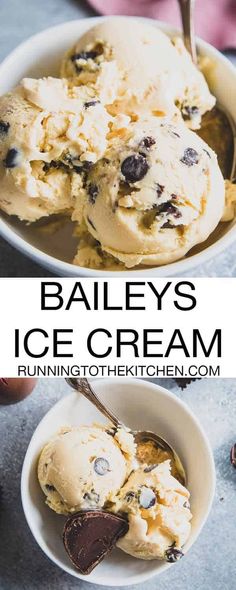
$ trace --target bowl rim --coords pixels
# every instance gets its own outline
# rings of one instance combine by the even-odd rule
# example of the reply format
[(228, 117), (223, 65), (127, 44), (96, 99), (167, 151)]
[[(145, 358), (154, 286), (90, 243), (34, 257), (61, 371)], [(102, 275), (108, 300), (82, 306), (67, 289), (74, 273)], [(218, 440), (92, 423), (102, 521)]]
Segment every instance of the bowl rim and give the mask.
[[(33, 458), (31, 455), (31, 448), (37, 437), (37, 433), (43, 422), (54, 412), (55, 406), (59, 409), (63, 406), (68, 397), (72, 399), (78, 395), (74, 392), (70, 392), (65, 398), (64, 396), (52, 406), (39, 422), (34, 431), (28, 445), (25, 455), (22, 467), (20, 488), (21, 492), (21, 501), (25, 517), (30, 530), (35, 540), (45, 555), (62, 570), (76, 578), (94, 584), (98, 584), (104, 586), (122, 587), (140, 583), (150, 579), (166, 570), (170, 568), (172, 564), (164, 563), (162, 568), (154, 569), (149, 573), (133, 575), (129, 580), (124, 583), (112, 577), (107, 581), (99, 580), (98, 582), (80, 574), (75, 569), (73, 572), (69, 566), (62, 565), (61, 561), (51, 553), (38, 531), (33, 526), (28, 509), (28, 486), (31, 467), (36, 458), (34, 453)], [(175, 404), (193, 421), (194, 425), (204, 444), (208, 465), (209, 486), (208, 493), (208, 500), (206, 503), (205, 513), (197, 530), (191, 537), (187, 550), (188, 552), (199, 536), (207, 520), (212, 507), (215, 493), (216, 481), (215, 463), (211, 446), (207, 436), (201, 424), (189, 406), (172, 392), (160, 385), (149, 381), (135, 378), (121, 378), (116, 377), (110, 378), (98, 379), (104, 383), (105, 382), (110, 385), (119, 383), (127, 386), (135, 384), (139, 388), (145, 387), (168, 398)], [(96, 378), (89, 381), (95, 382)]]
[[(0, 219), (0, 234), (5, 240), (19, 251), (50, 271), (60, 276), (81, 277), (96, 277), (100, 278), (109, 277), (127, 277), (127, 272), (134, 276), (152, 276), (161, 277), (177, 275), (196, 267), (202, 263), (206, 262), (223, 251), (236, 240), (235, 226), (232, 227), (213, 244), (192, 256), (178, 260), (169, 264), (157, 266), (150, 266), (140, 269), (130, 269), (119, 271), (108, 271), (77, 266), (73, 264), (59, 259), (44, 252), (20, 236), (11, 228), (7, 224), (4, 219)], [(64, 28), (80, 26), (81, 22), (92, 26), (99, 22), (112, 17), (105, 16), (99, 16), (67, 21), (45, 29), (28, 38), (21, 43), (11, 52), (5, 58), (0, 65), (0, 69), (8, 69), (13, 61), (17, 61), (18, 53), (29, 49), (32, 43), (43, 41), (47, 37), (62, 32)], [(232, 63), (214, 47), (205, 41), (197, 37), (197, 42), (202, 52), (209, 52), (219, 61), (223, 63), (236, 79), (236, 70)], [(168, 23), (150, 18), (116, 15), (112, 18), (119, 18), (139, 20), (154, 24), (165, 32), (171, 34), (179, 34), (180, 30), (168, 25)]]

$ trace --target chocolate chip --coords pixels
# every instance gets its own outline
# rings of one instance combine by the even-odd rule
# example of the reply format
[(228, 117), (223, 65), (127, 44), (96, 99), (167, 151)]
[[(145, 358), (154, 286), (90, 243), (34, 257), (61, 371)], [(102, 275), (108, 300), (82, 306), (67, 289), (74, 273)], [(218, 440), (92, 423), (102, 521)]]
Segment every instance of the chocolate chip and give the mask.
[(18, 164), (19, 151), (17, 149), (13, 148), (12, 148), (8, 150), (6, 157), (4, 161), (4, 166), (7, 168), (13, 168), (17, 166)]
[(182, 108), (181, 112), (184, 120), (191, 120), (198, 115), (199, 115), (199, 108), (196, 106), (191, 106), (187, 105)]
[(153, 490), (144, 486), (141, 489), (139, 497), (139, 503), (142, 508), (147, 509), (148, 509), (155, 505), (156, 501), (156, 495)]
[(150, 465), (144, 468), (144, 472), (147, 473), (149, 473), (159, 465), (157, 464), (152, 464), (154, 465)]
[(136, 495), (134, 491), (131, 491), (127, 493), (125, 497), (125, 499), (127, 503), (131, 503), (136, 497)]
[(185, 149), (183, 157), (179, 160), (183, 163), (189, 167), (194, 166), (192, 165), (198, 164), (199, 160), (199, 156), (197, 152), (194, 148), (188, 148), (186, 149)]
[(45, 162), (43, 166), (43, 171), (47, 173), (49, 170), (54, 169), (60, 169), (65, 171), (68, 172), (70, 171), (70, 166), (65, 163), (61, 161), (57, 161), (53, 160), (50, 162)]
[(52, 485), (46, 484), (46, 486), (45, 486), (47, 491), (55, 491), (56, 490), (54, 486)]
[(90, 100), (92, 101), (85, 102), (84, 105), (85, 109), (87, 109), (91, 107), (97, 105), (95, 104), (100, 104), (100, 101), (98, 100)]
[(108, 460), (102, 457), (98, 457), (94, 462), (94, 469), (97, 474), (98, 475), (103, 476), (107, 474), (110, 470), (110, 466)]
[(89, 201), (91, 204), (95, 204), (96, 200), (97, 197), (99, 193), (99, 189), (97, 185), (93, 183), (91, 183), (88, 185), (88, 189)]
[(121, 171), (127, 182), (131, 182), (131, 183), (139, 181), (146, 175), (149, 168), (147, 161), (144, 155), (140, 154), (134, 154), (127, 157), (122, 163), (121, 167)]
[(233, 467), (236, 468), (236, 442), (231, 449), (230, 454), (230, 460)]
[(167, 202), (162, 204), (158, 207), (157, 212), (158, 214), (162, 213), (166, 213), (172, 215), (173, 215), (173, 217), (177, 219), (181, 217), (182, 215), (178, 208), (170, 202)]
[(148, 137), (144, 137), (141, 141), (139, 145), (142, 148), (150, 149), (156, 142), (154, 138), (150, 136), (146, 136)]
[(90, 59), (95, 59), (99, 54), (98, 52), (93, 50), (94, 51), (82, 51), (71, 56), (71, 61), (74, 62), (81, 59), (86, 61)]
[(161, 196), (163, 192), (165, 187), (164, 186), (159, 184), (160, 183), (156, 183), (155, 188), (157, 195), (158, 198), (161, 197)]
[(92, 488), (91, 492), (86, 492), (83, 497), (84, 499), (85, 500), (89, 502), (87, 503), (94, 504), (98, 504), (100, 500), (100, 497)]
[(174, 229), (177, 227), (175, 226), (168, 221), (164, 223), (162, 227), (162, 228), (167, 229)]
[(1, 135), (9, 133), (8, 132), (10, 127), (10, 123), (8, 122), (6, 122), (2, 120), (0, 120), (0, 133)]
[[(107, 434), (113, 437), (115, 436), (117, 432), (117, 428), (115, 426), (107, 430), (106, 431)], [(100, 245), (100, 242), (98, 242), (98, 245)]]
[(184, 553), (180, 550), (173, 546), (168, 549), (167, 549), (165, 553), (166, 561), (170, 563), (174, 563), (180, 560), (184, 555)]

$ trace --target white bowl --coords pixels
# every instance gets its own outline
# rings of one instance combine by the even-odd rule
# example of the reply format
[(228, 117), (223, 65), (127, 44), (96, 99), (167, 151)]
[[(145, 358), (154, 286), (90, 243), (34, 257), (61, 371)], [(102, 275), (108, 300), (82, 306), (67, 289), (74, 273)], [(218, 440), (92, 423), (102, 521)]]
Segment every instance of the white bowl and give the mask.
[[(32, 37), (17, 47), (3, 62), (0, 66), (0, 94), (4, 93), (16, 85), (22, 77), (29, 76), (38, 77), (48, 75), (58, 76), (62, 56), (84, 31), (100, 21), (103, 17), (91, 18), (68, 22), (46, 30)], [(127, 271), (116, 271), (110, 272), (84, 268), (70, 264), (76, 251), (76, 240), (72, 238), (72, 228), (69, 223), (52, 236), (40, 230), (37, 224), (28, 225), (2, 214), (0, 221), (0, 234), (16, 248), (59, 276), (127, 276)], [(194, 248), (187, 257), (171, 264), (130, 271), (133, 276), (172, 276), (176, 273), (180, 274), (218, 254), (228, 246), (236, 239), (235, 222), (218, 225), (217, 229), (206, 243)], [(236, 69), (226, 58), (210, 45), (198, 39), (201, 54), (209, 56), (214, 65), (211, 81), (211, 89), (221, 103), (225, 106), (236, 121)], [(177, 32), (166, 24), (149, 19), (142, 19), (159, 27), (171, 36)]]
[[(69, 22), (46, 30), (32, 37), (17, 47), (3, 62), (0, 66), (0, 94), (4, 93), (16, 85), (23, 76), (31, 76), (58, 75), (62, 56), (67, 48), (72, 45), (84, 31), (100, 21), (103, 17), (98, 17)], [(2, 214), (0, 220), (0, 234), (16, 248), (59, 276), (127, 276), (127, 271), (118, 271), (112, 272), (89, 269), (76, 266), (70, 263), (76, 250), (76, 240), (72, 238), (72, 229), (69, 223), (52, 236), (40, 230), (37, 224), (28, 225), (17, 221)], [(129, 271), (134, 276), (172, 276), (176, 274), (180, 274), (218, 254), (228, 246), (236, 239), (235, 222), (220, 224), (207, 242), (194, 248), (184, 259), (165, 266), (153, 267), (148, 267), (144, 269)], [(213, 92), (236, 120), (236, 70), (226, 58), (210, 45), (198, 39), (200, 52), (204, 55), (209, 56), (214, 65), (211, 81), (211, 88)], [(159, 27), (170, 35), (176, 34), (176, 30), (171, 29), (167, 24), (148, 19), (142, 19)]]
[[(185, 547), (185, 553), (196, 540), (209, 513), (214, 495), (215, 481), (214, 463), (211, 449), (198, 421), (185, 404), (165, 389), (147, 381), (134, 379), (114, 379), (94, 380), (95, 390), (102, 400), (113, 408), (115, 413), (131, 428), (152, 430), (167, 439), (177, 451), (183, 462), (187, 476), (187, 485), (191, 494), (191, 507), (193, 515), (191, 536)], [(89, 424), (95, 421), (106, 422), (98, 411), (86, 400), (74, 392), (61, 400), (49, 411), (37, 427), (29, 445), (23, 465), (21, 483), (21, 492), (23, 507), (28, 524), (34, 537), (45, 554), (62, 569), (74, 576), (100, 585), (121, 586), (142, 582), (168, 569), (171, 565), (161, 561), (145, 561), (134, 558), (117, 549), (107, 558), (88, 576), (81, 576), (69, 561), (62, 542), (62, 531), (65, 518), (56, 514), (45, 505), (44, 496), (37, 481), (36, 466), (40, 451), (44, 445), (62, 426), (69, 425)]]

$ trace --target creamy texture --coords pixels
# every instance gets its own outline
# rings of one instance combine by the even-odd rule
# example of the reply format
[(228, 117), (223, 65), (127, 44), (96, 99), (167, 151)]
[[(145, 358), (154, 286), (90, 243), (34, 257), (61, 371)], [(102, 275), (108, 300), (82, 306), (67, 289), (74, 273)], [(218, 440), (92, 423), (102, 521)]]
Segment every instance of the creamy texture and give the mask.
[[(172, 116), (179, 109), (190, 127), (194, 129), (199, 128), (202, 114), (213, 107), (215, 103), (215, 99), (210, 93), (204, 77), (193, 63), (180, 38), (171, 40), (157, 28), (133, 19), (113, 18), (104, 21), (91, 29), (82, 36), (74, 47), (68, 52), (63, 61), (61, 73), (63, 77), (69, 78), (73, 84), (88, 85), (94, 94), (101, 96), (102, 102), (108, 106), (111, 113), (139, 114), (145, 112)], [(104, 93), (104, 88), (110, 89), (109, 94)]]
[(189, 501), (190, 494), (186, 488), (170, 474), (170, 461), (165, 461), (159, 465), (153, 468), (146, 466), (140, 468), (133, 472), (117, 496), (114, 511), (128, 513), (129, 529), (127, 534), (118, 541), (117, 546), (127, 553), (141, 559), (166, 559), (168, 550), (173, 547), (179, 551), (189, 538), (191, 527), (191, 515)]
[(0, 208), (11, 215), (16, 215), (22, 220), (32, 221), (54, 213), (71, 212), (73, 204), (72, 180), (74, 187), (81, 184), (81, 176), (88, 166), (102, 156), (107, 146), (106, 136), (109, 129), (110, 116), (99, 102), (91, 103), (90, 91), (83, 88), (69, 88), (67, 81), (53, 78), (45, 78), (40, 80), (24, 79), (19, 87), (10, 93), (0, 98)]
[[(109, 137), (109, 146), (104, 157), (95, 164), (87, 174), (85, 184), (78, 193), (72, 217), (80, 226), (86, 245), (86, 230), (99, 244), (95, 246), (94, 260), (100, 262), (102, 251), (122, 263), (128, 268), (141, 264), (148, 265), (169, 263), (182, 257), (195, 245), (205, 240), (217, 225), (223, 213), (224, 201), (224, 184), (215, 153), (194, 133), (181, 122), (175, 124), (167, 118), (148, 117), (124, 126), (121, 135), (111, 129)], [(77, 257), (81, 254), (80, 248)]]
[(76, 428), (66, 428), (59, 432), (43, 449), (39, 459), (38, 468), (38, 476), (41, 487), (46, 496), (46, 502), (51, 509), (60, 514), (66, 514), (85, 509), (102, 508), (112, 501), (115, 495), (123, 485), (132, 468), (135, 454), (135, 446), (133, 437), (129, 432), (118, 429), (117, 434), (111, 429), (96, 424), (89, 427), (83, 426)]

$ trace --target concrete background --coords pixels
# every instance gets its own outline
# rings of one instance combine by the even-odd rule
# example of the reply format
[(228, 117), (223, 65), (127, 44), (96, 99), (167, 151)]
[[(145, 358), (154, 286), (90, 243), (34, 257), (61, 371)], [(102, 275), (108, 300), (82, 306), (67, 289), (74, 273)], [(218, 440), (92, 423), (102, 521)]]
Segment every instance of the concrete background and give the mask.
[[(230, 448), (236, 441), (236, 405), (235, 400), (236, 380), (205, 380), (194, 382), (182, 393), (172, 380), (162, 379), (160, 383), (170, 389), (190, 406), (201, 422), (213, 447), (217, 473), (217, 486), (215, 500), (211, 514), (199, 538), (188, 554), (167, 572), (144, 584), (147, 590), (227, 590), (234, 590), (236, 569), (235, 564), (236, 531), (235, 509), (236, 505), (236, 471), (231, 465), (229, 459)], [(32, 434), (39, 421), (52, 405), (69, 391), (63, 379), (46, 379), (39, 382), (32, 395), (24, 401), (14, 406), (0, 407), (0, 430), (1, 434), (0, 467), (0, 481), (2, 489), (0, 507), (0, 590), (74, 590), (78, 587), (82, 590), (93, 589), (85, 580), (81, 582), (63, 572), (47, 559), (35, 542), (27, 525), (22, 510), (20, 496), (20, 478), (23, 459)], [(135, 585), (130, 590), (137, 590), (143, 586)], [(95, 590), (102, 590), (101, 586), (96, 586)]]
[[(95, 16), (95, 12), (89, 8), (85, 0), (0, 0), (0, 61), (15, 47), (24, 39), (43, 29), (60, 23), (64, 21), (91, 16)], [(13, 248), (0, 238), (0, 277), (9, 277), (54, 276), (47, 271), (28, 259)], [(189, 271), (186, 275), (191, 276), (236, 276), (236, 243), (214, 259), (201, 266), (195, 267), (193, 271)]]

